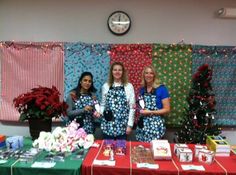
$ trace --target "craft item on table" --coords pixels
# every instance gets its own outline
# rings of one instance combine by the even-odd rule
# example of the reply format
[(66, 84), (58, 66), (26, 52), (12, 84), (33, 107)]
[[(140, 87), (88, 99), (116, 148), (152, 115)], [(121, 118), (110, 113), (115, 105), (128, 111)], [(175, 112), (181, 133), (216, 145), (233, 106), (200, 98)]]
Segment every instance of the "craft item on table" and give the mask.
[(207, 146), (209, 150), (213, 151), (215, 152), (215, 156), (230, 156), (231, 147), (229, 143), (224, 139), (220, 136), (207, 136), (206, 143)]
[(193, 158), (193, 154), (191, 149), (187, 148), (179, 148), (178, 151), (179, 151), (179, 155), (178, 158), (180, 162), (192, 162)]
[(0, 149), (6, 146), (6, 142), (5, 141), (1, 141), (3, 142), (0, 142)]
[(198, 145), (195, 145), (195, 150), (194, 148), (195, 152), (195, 157), (198, 157), (199, 151), (203, 149), (207, 149), (207, 146), (200, 145), (196, 144)]
[(209, 164), (211, 164), (214, 160), (214, 153), (215, 152), (208, 150), (203, 149), (199, 151), (198, 158), (199, 162), (203, 162)]
[(131, 152), (131, 159), (132, 163), (137, 163), (135, 164), (142, 163), (155, 164), (155, 162), (151, 151), (150, 148), (145, 148), (143, 145), (140, 145), (132, 147)]
[(48, 132), (40, 132), (40, 135), (38, 139), (37, 139), (33, 142), (33, 146), (38, 148), (41, 149), (45, 149), (46, 151), (63, 152), (71, 152), (76, 150), (77, 149), (81, 148), (88, 149), (94, 142), (94, 137), (91, 133), (87, 135), (83, 128), (79, 128), (79, 124), (74, 121), (73, 121), (66, 127), (56, 127), (52, 133)]
[(19, 149), (23, 147), (23, 136), (11, 136), (13, 137), (8, 137), (6, 140), (6, 145), (8, 149), (10, 149), (14, 150)]
[(112, 149), (110, 152), (110, 158), (109, 159), (110, 161), (114, 161), (115, 160), (114, 155), (114, 151)]
[(65, 153), (55, 153), (57, 154), (52, 153), (48, 153), (44, 158), (44, 160), (51, 162), (64, 162), (66, 156)]
[(125, 155), (126, 153), (126, 140), (116, 140), (115, 147), (115, 154), (118, 155)]
[(175, 144), (174, 147), (174, 152), (178, 158), (179, 154), (178, 149), (181, 148), (188, 148), (188, 145), (186, 144)]
[(5, 142), (6, 136), (5, 135), (1, 135), (0, 133), (0, 143), (3, 142)]
[(105, 141), (104, 139), (103, 150), (103, 155), (106, 156), (110, 156), (110, 151), (113, 150), (114, 152), (115, 142), (115, 141), (111, 139), (106, 139)]
[(0, 159), (6, 160), (12, 157), (13, 157), (14, 151), (13, 150), (9, 150), (8, 148), (8, 150), (4, 149), (2, 150), (0, 150)]
[(30, 148), (29, 150), (23, 151), (23, 149), (20, 153), (19, 158), (18, 156), (19, 161), (29, 163), (33, 163), (37, 158), (41, 151), (35, 148)]
[(153, 156), (155, 160), (167, 160), (171, 159), (172, 155), (171, 154), (170, 144), (169, 144), (168, 140), (152, 140), (151, 143), (151, 148), (153, 155)]

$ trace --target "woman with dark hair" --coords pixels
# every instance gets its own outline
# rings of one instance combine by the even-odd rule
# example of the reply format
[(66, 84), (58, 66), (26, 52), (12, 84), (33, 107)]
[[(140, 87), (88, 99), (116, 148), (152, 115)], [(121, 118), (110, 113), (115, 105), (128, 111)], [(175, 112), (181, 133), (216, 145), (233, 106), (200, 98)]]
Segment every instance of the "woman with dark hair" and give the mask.
[(93, 84), (93, 75), (89, 72), (83, 72), (80, 77), (78, 83), (77, 87), (72, 90), (68, 96), (66, 101), (69, 107), (68, 106), (67, 113), (68, 117), (72, 122), (72, 120), (76, 120), (80, 125), (80, 127), (83, 127), (85, 131), (89, 134), (90, 134), (94, 133), (94, 117), (99, 117), (99, 112), (95, 111), (94, 104), (95, 106), (96, 97), (95, 95), (96, 89)]
[(128, 82), (127, 74), (123, 64), (120, 62), (114, 62), (111, 66), (109, 74), (108, 82), (105, 83), (102, 88), (101, 112), (103, 115), (102, 120), (101, 127), (103, 134), (104, 139), (126, 139), (129, 134), (131, 133), (134, 121), (134, 108), (135, 100), (134, 89), (131, 83)]

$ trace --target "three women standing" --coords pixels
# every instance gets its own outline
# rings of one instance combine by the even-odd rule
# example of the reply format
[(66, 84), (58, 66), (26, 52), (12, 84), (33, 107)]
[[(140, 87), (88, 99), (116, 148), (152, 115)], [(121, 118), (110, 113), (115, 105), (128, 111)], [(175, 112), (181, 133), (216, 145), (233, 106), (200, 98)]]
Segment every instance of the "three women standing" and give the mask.
[[(104, 139), (126, 139), (129, 134), (131, 133), (134, 121), (135, 105), (135, 98), (133, 85), (128, 82), (127, 74), (123, 64), (119, 62), (114, 62), (110, 68), (108, 81), (102, 87), (102, 96), (100, 113), (97, 112), (94, 107), (94, 102), (96, 89), (93, 85), (93, 75), (89, 72), (84, 72), (79, 79), (78, 86), (74, 89), (71, 92), (67, 99), (67, 102), (69, 106), (67, 113), (70, 120), (76, 119), (83, 127), (87, 133), (94, 133), (94, 123), (93, 121), (94, 117), (101, 117), (101, 131), (102, 129)], [(164, 116), (170, 112), (170, 104), (169, 93), (165, 85), (161, 85), (154, 68), (151, 65), (144, 68), (142, 75), (142, 87), (139, 94), (144, 101), (145, 107), (140, 110), (140, 120), (136, 130), (136, 138), (138, 141), (149, 142), (152, 140), (162, 138), (166, 130)]]

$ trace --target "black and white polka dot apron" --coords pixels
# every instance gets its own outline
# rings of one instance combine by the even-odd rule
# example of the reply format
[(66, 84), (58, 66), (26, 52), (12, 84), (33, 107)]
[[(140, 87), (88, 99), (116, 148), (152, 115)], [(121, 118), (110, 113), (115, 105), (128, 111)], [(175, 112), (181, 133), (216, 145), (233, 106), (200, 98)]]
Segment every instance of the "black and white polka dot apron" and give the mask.
[[(83, 128), (86, 132), (88, 134), (92, 134), (94, 131), (94, 127), (93, 114), (93, 110), (88, 112), (87, 111), (79, 116), (77, 117), (82, 118), (83, 118)], [(85, 106), (92, 106), (92, 107), (94, 106), (93, 99), (90, 95), (86, 94), (82, 94), (82, 96), (81, 94), (79, 98), (75, 103), (76, 109), (84, 109)]]
[[(164, 119), (161, 116), (155, 115), (152, 116), (144, 116), (143, 119), (143, 128), (141, 128), (138, 126), (137, 125), (136, 134), (136, 139), (139, 141), (146, 142), (150, 142), (151, 140), (158, 139), (162, 138), (165, 132), (166, 128), (165, 127), (165, 123)], [(158, 108), (156, 106), (156, 95), (154, 94), (148, 93), (144, 93), (143, 97), (145, 102), (145, 108), (149, 110), (158, 110)]]
[(111, 136), (115, 136), (113, 137), (120, 136), (126, 134), (126, 130), (128, 121), (129, 112), (129, 108), (127, 100), (125, 91), (124, 86), (119, 86), (117, 87), (111, 87), (108, 92), (106, 98), (106, 104), (105, 109), (113, 111), (112, 112), (114, 117), (112, 121), (108, 121), (104, 118), (102, 118), (101, 128), (104, 134)]

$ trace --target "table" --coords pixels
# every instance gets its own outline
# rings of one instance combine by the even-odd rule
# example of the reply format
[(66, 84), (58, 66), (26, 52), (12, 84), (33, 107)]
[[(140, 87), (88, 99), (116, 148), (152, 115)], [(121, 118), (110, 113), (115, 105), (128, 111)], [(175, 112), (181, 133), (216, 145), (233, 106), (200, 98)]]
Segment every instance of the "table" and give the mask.
[[(80, 168), (82, 163), (82, 159), (76, 160), (72, 160), (71, 158), (72, 154), (71, 156), (66, 157), (64, 162), (57, 162), (55, 166), (52, 168), (32, 168), (31, 165), (33, 164), (29, 163), (22, 162), (12, 159), (7, 162), (7, 163), (0, 165), (0, 175), (80, 175)], [(25, 139), (24, 140), (24, 149), (28, 149), (32, 147), (32, 143), (31, 139), (27, 138)], [(37, 158), (37, 162), (38, 161), (42, 160), (45, 155), (47, 154), (46, 152), (42, 152)]]
[[(116, 165), (114, 166), (108, 166), (94, 165), (93, 162), (95, 159), (100, 160), (107, 160), (108, 158), (103, 155), (102, 147), (104, 142), (103, 140), (95, 141), (100, 144), (100, 148), (90, 148), (90, 149), (82, 164), (82, 175), (100, 175), (104, 174), (115, 175), (121, 175), (119, 174), (126, 175), (167, 175), (200, 175), (204, 174), (211, 175), (236, 175), (236, 156), (232, 155), (229, 157), (216, 157), (214, 162), (209, 165), (204, 163), (198, 162), (197, 158), (194, 158), (193, 162), (189, 163), (185, 163), (179, 162), (173, 151), (174, 144), (171, 144), (172, 156), (172, 160), (162, 160), (154, 161), (159, 165), (159, 169), (137, 168), (136, 164), (132, 163), (130, 157), (130, 151), (132, 147), (136, 146), (141, 144), (146, 147), (150, 147), (150, 143), (132, 142), (127, 142), (126, 144), (127, 148), (127, 152), (125, 156), (119, 156), (115, 155)], [(184, 164), (203, 165), (206, 171), (198, 171), (194, 170), (184, 171), (180, 166)], [(193, 151), (194, 145), (188, 145)]]

